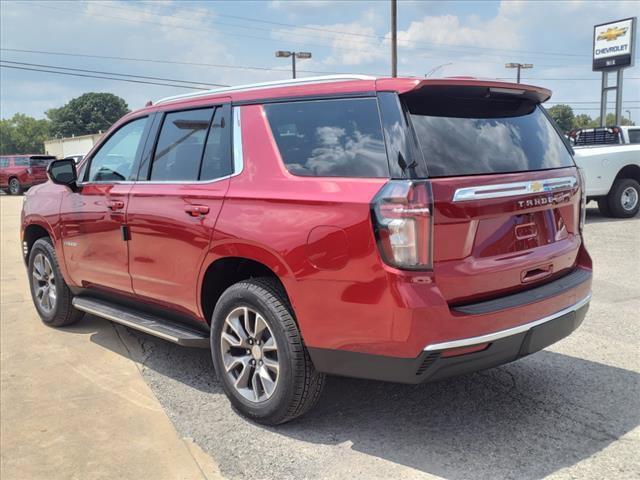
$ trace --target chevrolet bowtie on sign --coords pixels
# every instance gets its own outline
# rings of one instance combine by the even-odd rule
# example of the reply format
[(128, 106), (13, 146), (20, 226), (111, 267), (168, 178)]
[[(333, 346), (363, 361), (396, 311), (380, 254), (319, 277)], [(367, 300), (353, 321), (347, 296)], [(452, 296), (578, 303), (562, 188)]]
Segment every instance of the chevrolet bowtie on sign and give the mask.
[(628, 27), (623, 28), (615, 27), (613, 28), (609, 28), (604, 32), (598, 35), (597, 40), (601, 40), (612, 41), (626, 34)]
[(633, 65), (633, 51), (636, 17), (594, 26), (593, 60), (593, 69), (594, 71), (624, 68)]

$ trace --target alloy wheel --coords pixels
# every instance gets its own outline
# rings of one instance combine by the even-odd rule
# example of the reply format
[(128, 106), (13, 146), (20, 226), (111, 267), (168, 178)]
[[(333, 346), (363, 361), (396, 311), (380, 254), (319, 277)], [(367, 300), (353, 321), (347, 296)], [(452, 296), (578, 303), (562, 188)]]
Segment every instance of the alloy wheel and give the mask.
[(50, 261), (43, 253), (38, 253), (35, 257), (33, 263), (32, 278), (34, 295), (37, 302), (42, 311), (49, 314), (55, 308), (57, 297), (55, 275)]
[(638, 192), (633, 186), (629, 186), (622, 192), (621, 199), (621, 203), (624, 210), (629, 211), (633, 210), (636, 206), (638, 202)]
[(226, 317), (221, 334), (221, 353), (226, 375), (230, 380), (236, 391), (249, 401), (257, 403), (268, 400), (276, 390), (279, 374), (278, 348), (273, 332), (262, 315), (251, 308), (243, 306), (235, 309)]
[(11, 194), (16, 195), (20, 192), (20, 184), (18, 180), (14, 178), (10, 181), (9, 185), (9, 189)]

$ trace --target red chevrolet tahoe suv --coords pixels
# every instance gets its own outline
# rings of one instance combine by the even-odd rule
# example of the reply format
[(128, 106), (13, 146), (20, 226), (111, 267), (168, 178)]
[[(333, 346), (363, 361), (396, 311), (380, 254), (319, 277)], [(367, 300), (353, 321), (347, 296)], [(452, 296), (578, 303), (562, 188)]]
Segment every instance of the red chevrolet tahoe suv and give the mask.
[(56, 158), (55, 156), (41, 155), (7, 155), (5, 156), (0, 156), (0, 189), (13, 195), (18, 195), (32, 186), (45, 182), (47, 178), (46, 170), (49, 163)]
[(50, 182), (29, 191), (24, 204), (21, 235), (34, 304), (45, 325), (59, 327), (77, 321), (84, 311), (182, 345), (210, 347), (217, 374), (232, 404), (243, 414), (266, 425), (286, 422), (306, 412), (319, 398), (326, 373), (413, 384), (504, 364), (544, 348), (573, 332), (584, 319), (591, 296), (592, 263), (581, 238), (585, 206), (581, 180), (569, 148), (540, 104), (551, 96), (548, 90), (531, 86), (465, 78), (429, 79), (343, 76), (316, 78), (237, 87), (169, 98), (134, 112), (118, 121), (77, 167), (72, 160), (58, 160), (49, 166)]

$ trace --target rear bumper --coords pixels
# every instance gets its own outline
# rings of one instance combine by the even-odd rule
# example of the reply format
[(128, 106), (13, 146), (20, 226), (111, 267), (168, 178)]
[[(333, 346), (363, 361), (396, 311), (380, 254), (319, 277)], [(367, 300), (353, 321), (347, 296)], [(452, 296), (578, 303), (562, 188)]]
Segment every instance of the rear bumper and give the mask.
[[(513, 361), (542, 349), (566, 337), (580, 326), (588, 310), (591, 293), (576, 303), (553, 314), (518, 326), (478, 336), (428, 344), (417, 358), (406, 358), (383, 356), (343, 350), (333, 350), (317, 348), (309, 348), (309, 352), (317, 370), (328, 374), (404, 383), (420, 383), (490, 368)], [(446, 352), (454, 349), (486, 345), (482, 350), (448, 357)]]

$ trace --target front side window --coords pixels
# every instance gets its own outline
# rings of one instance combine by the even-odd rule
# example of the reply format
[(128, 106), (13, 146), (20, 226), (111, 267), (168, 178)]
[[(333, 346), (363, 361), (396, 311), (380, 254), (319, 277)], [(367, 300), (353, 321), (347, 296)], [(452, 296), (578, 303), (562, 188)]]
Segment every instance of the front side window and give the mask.
[(200, 166), (214, 108), (203, 109), (174, 112), (166, 114), (161, 129), (152, 163), (150, 181), (197, 181), (199, 177)]
[(14, 157), (14, 166), (29, 166), (29, 159), (26, 157)]
[(285, 166), (293, 174), (303, 176), (363, 177), (389, 177), (389, 169), (376, 98), (361, 98), (359, 99), (337, 99), (268, 104), (263, 107)]
[(88, 176), (85, 181), (94, 182), (108, 182), (125, 181), (131, 179), (133, 166), (139, 150), (143, 133), (147, 122), (147, 117), (143, 117), (128, 123), (115, 132), (100, 148), (90, 161)]

